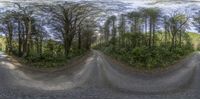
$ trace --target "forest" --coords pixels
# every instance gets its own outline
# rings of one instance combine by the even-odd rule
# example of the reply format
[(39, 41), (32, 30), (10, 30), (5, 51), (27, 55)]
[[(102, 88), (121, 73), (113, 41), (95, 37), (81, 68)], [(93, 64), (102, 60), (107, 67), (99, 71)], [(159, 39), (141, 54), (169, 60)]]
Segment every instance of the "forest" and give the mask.
[(194, 16), (189, 15), (185, 12), (179, 11), (174, 11), (169, 14), (165, 14), (160, 8), (143, 8), (133, 9), (133, 11), (115, 15), (107, 15), (107, 8), (106, 10), (96, 5), (89, 2), (61, 2), (63, 3), (51, 4), (39, 4), (35, 3), (27, 5), (22, 5), (18, 3), (13, 4), (13, 9), (1, 11), (0, 16), (0, 28), (2, 36), (0, 38), (2, 44), (0, 44), (0, 50), (4, 50), (8, 54), (20, 58), (24, 63), (33, 64), (33, 66), (44, 68), (50, 68), (64, 65), (66, 62), (75, 57), (83, 55), (93, 49), (99, 50), (114, 58), (122, 61), (136, 68), (146, 69), (163, 68), (183, 58), (191, 53), (199, 47), (197, 43), (195, 48), (192, 39), (193, 39), (191, 35), (196, 35), (187, 31), (191, 24), (195, 27), (198, 32), (200, 32), (200, 11), (196, 12)]
[(14, 8), (1, 12), (0, 21), (1, 25), (0, 25), (2, 37), (2, 43), (5, 38), (4, 42), (7, 47), (3, 48), (3, 44), (0, 45), (2, 46), (1, 50), (5, 49), (5, 51), (7, 54), (19, 57), (26, 63), (31, 63), (36, 64), (33, 66), (42, 67), (54, 67), (58, 65), (62, 65), (68, 60), (72, 58), (77, 56), (82, 55), (90, 49), (91, 43), (95, 40), (94, 33), (96, 30), (97, 24), (96, 22), (97, 18), (102, 11), (100, 9), (89, 3), (68, 2), (64, 2), (53, 5), (35, 3), (26, 5), (22, 5), (18, 3), (13, 4)]
[(200, 99), (200, 6), (200, 0), (0, 0), (0, 99)]
[[(191, 53), (195, 50), (199, 49), (199, 35), (195, 33), (195, 34), (186, 31), (191, 27), (191, 22), (199, 33), (200, 19), (200, 12), (196, 12), (194, 16), (189, 15), (184, 12), (177, 10), (167, 14), (164, 14), (161, 9), (157, 8), (138, 8), (137, 10), (116, 16), (112, 16), (108, 17), (104, 24), (100, 29), (101, 33), (105, 33), (99, 39), (97, 43), (94, 44), (94, 48), (98, 49), (111, 56), (116, 59), (120, 60), (129, 65), (138, 69), (142, 69), (149, 70), (157, 68), (163, 68), (173, 64)], [(198, 38), (195, 41), (194, 38)]]

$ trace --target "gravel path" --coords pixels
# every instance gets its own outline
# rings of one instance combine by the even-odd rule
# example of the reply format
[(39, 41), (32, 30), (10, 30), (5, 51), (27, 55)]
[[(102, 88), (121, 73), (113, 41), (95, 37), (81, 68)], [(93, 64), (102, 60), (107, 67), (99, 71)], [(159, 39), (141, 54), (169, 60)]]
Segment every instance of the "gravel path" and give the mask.
[(186, 58), (183, 62), (177, 64), (175, 68), (166, 72), (154, 75), (150, 75), (131, 72), (127, 72), (123, 67), (113, 62), (108, 58), (107, 58), (98, 51), (93, 51), (93, 53), (79, 66), (80, 68), (64, 70), (60, 71), (48, 72), (39, 72), (29, 70), (21, 69), (11, 63), (3, 53), (0, 53), (0, 99), (200, 99), (200, 53), (196, 53), (190, 57)]

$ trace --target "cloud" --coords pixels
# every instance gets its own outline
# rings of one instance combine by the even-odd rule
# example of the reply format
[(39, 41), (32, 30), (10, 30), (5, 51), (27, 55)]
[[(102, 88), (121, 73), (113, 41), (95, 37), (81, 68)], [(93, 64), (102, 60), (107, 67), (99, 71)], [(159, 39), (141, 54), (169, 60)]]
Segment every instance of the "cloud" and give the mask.
[(0, 0), (0, 7), (4, 7), (12, 5), (12, 3), (17, 3), (15, 2), (22, 3), (52, 3), (58, 1), (74, 1), (78, 2), (83, 1), (96, 2), (100, 2), (105, 5), (107, 5), (109, 2), (109, 5), (113, 5), (113, 7), (116, 7), (117, 3), (119, 3), (121, 2), (122, 7), (123, 6), (130, 6), (131, 4), (131, 8), (146, 7), (152, 7), (169, 8), (182, 8), (187, 7), (191, 5), (200, 6), (200, 0)]

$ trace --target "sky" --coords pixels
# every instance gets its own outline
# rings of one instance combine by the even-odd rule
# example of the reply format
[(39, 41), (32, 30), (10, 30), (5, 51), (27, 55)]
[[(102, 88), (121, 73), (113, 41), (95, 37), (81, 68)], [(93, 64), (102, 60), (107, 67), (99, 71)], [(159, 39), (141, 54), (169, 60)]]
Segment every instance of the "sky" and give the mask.
[[(169, 6), (167, 7), (172, 6), (184, 6), (196, 4), (194, 5), (200, 5), (200, 0), (83, 0), (86, 1), (99, 1), (116, 2), (120, 1), (121, 2), (133, 4), (133, 6), (137, 7), (138, 6), (161, 6), (165, 7)], [(84, 1), (82, 0), (0, 0), (0, 6), (5, 6), (9, 4), (9, 3), (16, 2), (24, 2), (28, 3), (32, 2), (45, 3), (49, 3), (57, 1)]]
[[(0, 8), (7, 9), (8, 9), (14, 5), (12, 4), (17, 2), (20, 3), (34, 3), (32, 2), (41, 3), (53, 3), (57, 1), (77, 1), (75, 2), (84, 1), (97, 2), (97, 3), (102, 5), (104, 6), (108, 6), (108, 8), (121, 9), (122, 9), (121, 12), (130, 11), (139, 7), (157, 7), (161, 8), (164, 13), (170, 13), (174, 11), (172, 10), (181, 10), (192, 16), (194, 13), (200, 9), (200, 0), (0, 0)], [(195, 31), (194, 28), (191, 27), (190, 31)]]
[(111, 6), (117, 9), (124, 7), (127, 7), (122, 9), (124, 9), (131, 10), (140, 7), (159, 7), (163, 9), (163, 11), (168, 12), (175, 9), (182, 9), (182, 10), (187, 8), (190, 12), (193, 11), (197, 11), (195, 10), (200, 9), (200, 0), (0, 0), (0, 8), (4, 8), (8, 7), (8, 8), (13, 6), (13, 3), (17, 3), (15, 2), (22, 3), (30, 3), (34, 2), (41, 3), (52, 3), (56, 1), (86, 1), (99, 2), (103, 3), (103, 5)]
[(12, 6), (12, 3), (17, 3), (15, 2), (22, 3), (30, 3), (34, 2), (41, 3), (52, 3), (56, 1), (87, 1), (100, 2), (104, 2), (105, 5), (106, 3), (113, 6), (117, 8), (117, 6), (119, 7), (121, 6), (120, 3), (124, 5), (122, 6), (126, 6), (133, 9), (135, 8), (142, 7), (159, 7), (165, 10), (182, 9), (183, 9), (187, 8), (191, 10), (195, 10), (200, 8), (200, 0), (0, 0), (0, 8), (6, 8), (4, 7)]

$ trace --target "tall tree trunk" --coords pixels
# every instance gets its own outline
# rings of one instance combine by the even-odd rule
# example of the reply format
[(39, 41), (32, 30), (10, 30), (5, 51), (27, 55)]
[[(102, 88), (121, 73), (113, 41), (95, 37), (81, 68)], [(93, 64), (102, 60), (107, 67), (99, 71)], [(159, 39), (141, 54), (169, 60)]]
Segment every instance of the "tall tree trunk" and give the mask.
[(152, 21), (150, 17), (150, 24), (149, 22), (150, 27), (149, 25), (149, 31), (150, 35), (149, 36), (149, 47), (151, 47), (152, 43), (151, 45), (152, 41)]
[(22, 49), (21, 47), (22, 52), (21, 55), (24, 55), (25, 47), (24, 48), (25, 44), (25, 27), (23, 23), (21, 24), (22, 26), (22, 36), (21, 34), (22, 38), (22, 43), (21, 41), (22, 45), (21, 43)]
[(148, 38), (147, 34), (148, 36), (148, 22), (147, 24), (148, 21), (146, 17), (145, 18), (145, 31), (146, 41), (146, 45), (148, 45), (148, 41), (147, 36)]
[(173, 49), (175, 45), (175, 35), (173, 33), (172, 38), (172, 42), (171, 49)]
[(165, 32), (164, 36), (165, 34), (165, 40), (164, 38), (165, 42), (164, 40), (166, 46), (167, 44), (167, 26), (165, 24), (164, 29), (165, 27), (164, 34)]
[(43, 46), (43, 37), (40, 37), (40, 41), (38, 42), (40, 42), (39, 47), (40, 45), (39, 49), (40, 53), (39, 51), (41, 57), (43, 52), (42, 50)]
[(35, 39), (36, 45), (36, 50), (39, 55), (40, 55), (40, 41), (38, 35)]
[(179, 36), (179, 45), (181, 48), (182, 44), (182, 33), (184, 33), (183, 29), (182, 31), (181, 29)]
[(116, 33), (115, 20), (111, 20), (113, 21), (112, 26), (113, 24), (112, 29), (112, 40), (114, 46), (116, 43)]
[(25, 50), (24, 57), (29, 56), (30, 50), (31, 37), (32, 29), (32, 23), (30, 18), (29, 17), (28, 26), (28, 30), (26, 42), (25, 46)]
[(27, 55), (27, 50), (28, 44), (27, 46), (28, 38), (29, 27), (28, 24), (29, 26), (27, 19), (24, 23), (25, 30), (24, 33), (25, 31), (24, 35), (23, 48), (23, 57), (26, 57)]
[(8, 46), (7, 47), (8, 54), (11, 54), (12, 50), (13, 45), (12, 47), (13, 32), (13, 28), (10, 22), (8, 22), (7, 25), (8, 32), (7, 39)]
[(134, 33), (137, 33), (138, 32), (137, 28), (138, 22), (137, 24), (137, 19), (135, 17), (134, 24)]
[(152, 31), (153, 37), (153, 41), (152, 45), (155, 46), (155, 23), (153, 21), (153, 25), (152, 29), (153, 27), (153, 33)]
[(22, 51), (22, 44), (21, 31), (21, 24), (19, 20), (18, 22), (18, 56), (21, 57)]
[(81, 30), (79, 26), (78, 37), (78, 48), (80, 51), (82, 43), (81, 40)]
[(68, 56), (68, 51), (67, 44), (67, 40), (64, 40), (64, 52), (66, 59)]

